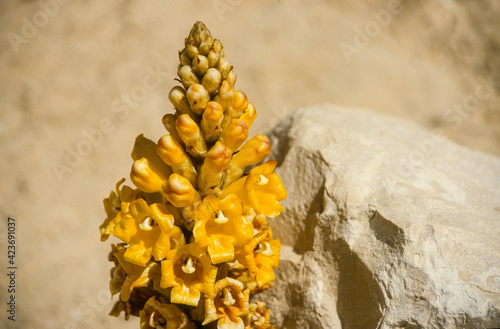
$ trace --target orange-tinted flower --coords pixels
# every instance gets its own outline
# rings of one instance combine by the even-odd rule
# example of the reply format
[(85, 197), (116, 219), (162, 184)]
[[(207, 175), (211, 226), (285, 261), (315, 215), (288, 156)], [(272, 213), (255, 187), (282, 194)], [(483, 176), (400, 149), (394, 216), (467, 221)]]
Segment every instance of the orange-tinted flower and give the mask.
[(234, 247), (241, 247), (248, 243), (253, 237), (253, 227), (251, 221), (246, 218), (243, 214), (243, 209), (241, 199), (233, 193), (221, 200), (213, 195), (210, 195), (204, 198), (202, 203), (197, 206), (196, 214), (197, 218), (194, 226), (193, 233), (195, 239), (195, 243), (201, 247), (208, 247), (208, 252), (213, 264), (218, 264), (224, 262), (230, 261), (234, 259)]
[(111, 191), (109, 197), (104, 199), (103, 202), (105, 210), (107, 216), (106, 218), (99, 228), (101, 235), (101, 241), (103, 242), (107, 240), (110, 234), (112, 234), (116, 225), (116, 223), (120, 221), (123, 215), (123, 213), (128, 211), (128, 206), (135, 198), (135, 194), (133, 189), (127, 186), (123, 186), (120, 190), (120, 185), (126, 180), (123, 178), (116, 184), (115, 191)]
[(162, 275), (160, 285), (163, 288), (173, 287), (171, 294), (171, 302), (195, 306), (197, 305), (201, 295), (201, 293), (212, 294), (215, 280), (217, 273), (217, 268), (211, 264), (209, 256), (206, 251), (195, 244), (191, 243), (171, 251), (167, 253), (167, 259), (161, 262)]
[(242, 199), (244, 206), (249, 206), (253, 208), (256, 213), (264, 215), (268, 217), (275, 217), (283, 211), (283, 207), (278, 202), (286, 198), (286, 191), (277, 174), (273, 172), (277, 164), (275, 160), (271, 160), (250, 170), (249, 174), (223, 189), (219, 195), (219, 197), (223, 198), (228, 195), (233, 193), (237, 195)]
[(128, 300), (133, 289), (137, 287), (144, 287), (152, 279), (160, 277), (161, 273), (159, 264), (155, 262), (151, 261), (144, 265), (145, 267), (136, 265), (129, 262), (124, 257), (126, 250), (123, 244), (120, 244), (116, 246), (112, 245), (113, 251), (113, 255), (117, 262), (118, 263), (112, 273), (113, 275), (110, 284), (110, 290), (113, 295), (120, 292), (120, 298), (123, 302)]
[(239, 262), (249, 269), (249, 274), (251, 278), (255, 278), (259, 287), (260, 287), (276, 278), (272, 269), (278, 267), (279, 261), (280, 248), (281, 246), (279, 240), (272, 240), (271, 242), (272, 236), (271, 231), (268, 229), (256, 235), (245, 247), (238, 250), (236, 256)]
[(194, 323), (189, 320), (188, 316), (175, 305), (171, 304), (162, 303), (153, 296), (146, 303), (143, 310), (140, 313), (140, 329), (196, 329), (197, 327)]
[(244, 325), (243, 320), (240, 318), (248, 313), (249, 293), (248, 289), (244, 290), (244, 285), (240, 281), (230, 278), (224, 278), (215, 284), (214, 292), (212, 296), (206, 296), (205, 303), (205, 319), (202, 325), (218, 320), (217, 327), (227, 329), (243, 329)]

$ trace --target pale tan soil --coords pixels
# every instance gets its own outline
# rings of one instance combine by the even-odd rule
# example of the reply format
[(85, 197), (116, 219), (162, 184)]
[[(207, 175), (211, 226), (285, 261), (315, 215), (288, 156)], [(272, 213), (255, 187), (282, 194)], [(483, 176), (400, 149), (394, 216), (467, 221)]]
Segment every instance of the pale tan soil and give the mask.
[[(177, 53), (194, 22), (201, 19), (225, 46), (226, 55), (238, 74), (237, 88), (243, 89), (260, 113), (250, 134), (264, 131), (296, 107), (326, 102), (370, 108), (374, 111), (402, 117), (431, 129), (442, 128), (450, 139), (472, 148), (500, 155), (500, 112), (498, 105), (500, 87), (499, 34), (500, 3), (494, 0), (473, 2), (438, 0), (403, 2), (399, 14), (389, 14), (390, 24), (378, 28), (374, 14), (386, 9), (388, 1), (248, 1), (125, 1), (73, 0), (59, 6), (57, 13), (45, 21), (38, 1), (4, 1), (0, 3), (0, 164), (2, 273), (6, 265), (6, 221), (8, 214), (17, 220), (17, 322), (7, 321), (7, 312), (1, 311), (0, 328), (139, 328), (137, 319), (127, 322), (106, 316), (112, 305), (107, 290), (110, 263), (106, 260), (110, 242), (99, 243), (98, 226), (104, 218), (102, 200), (121, 177), (128, 177), (131, 160), (129, 156), (134, 139), (140, 133), (156, 141), (165, 132), (161, 124), (162, 115), (172, 109), (166, 94), (175, 84)], [(158, 66), (164, 72), (158, 85), (148, 91), (135, 108), (113, 112), (113, 103), (141, 86), (149, 70)], [(98, 129), (101, 122), (111, 124), (78, 164), (67, 162), (68, 152), (86, 143), (84, 133)], [(372, 28), (370, 37), (347, 60), (341, 49), (342, 42), (355, 45), (356, 29)], [(16, 48), (9, 39), (15, 33), (21, 37), (27, 21), (32, 23), (35, 17), (41, 25)], [(4, 274), (0, 279), (2, 311), (8, 296)], [(54, 169), (55, 162), (68, 168), (59, 180)], [(216, 3), (232, 3), (226, 12), (217, 12)], [(465, 113), (453, 108), (455, 104), (465, 106)], [(433, 156), (429, 145), (425, 156)], [(415, 149), (423, 142), (416, 140)]]

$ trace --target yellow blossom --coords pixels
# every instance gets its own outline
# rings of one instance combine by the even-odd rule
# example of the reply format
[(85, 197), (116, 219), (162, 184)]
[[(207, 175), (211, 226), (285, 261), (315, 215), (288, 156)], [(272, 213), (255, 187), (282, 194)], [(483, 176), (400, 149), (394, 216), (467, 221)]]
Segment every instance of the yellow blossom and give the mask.
[(194, 323), (189, 320), (188, 316), (175, 305), (171, 304), (162, 303), (153, 296), (146, 303), (143, 310), (140, 313), (140, 329), (196, 329), (197, 327)]
[(248, 175), (238, 180), (222, 190), (218, 197), (222, 198), (232, 193), (234, 193), (242, 199), (244, 206), (249, 206), (253, 208), (255, 212), (272, 218), (277, 216), (282, 212), (283, 208), (278, 202), (286, 198), (286, 191), (277, 174), (273, 172), (277, 164), (276, 160), (270, 160), (250, 170)]
[(275, 279), (273, 268), (277, 268), (279, 264), (280, 244), (279, 240), (272, 240), (272, 234), (269, 228), (257, 234), (248, 244), (241, 248), (236, 253), (237, 260), (247, 268), (248, 268), (250, 277), (255, 279), (259, 287), (261, 287), (267, 283)]
[(266, 308), (266, 303), (259, 301), (249, 304), (249, 314), (245, 318), (245, 329), (266, 329), (271, 327), (270, 322), (270, 310)]
[(158, 261), (164, 258), (166, 254), (170, 249), (170, 234), (174, 223), (174, 219), (163, 204), (155, 203), (149, 206), (144, 199), (137, 199), (130, 203), (129, 210), (117, 224), (114, 231), (114, 235), (129, 245), (124, 255), (124, 257), (127, 261), (140, 266), (145, 266), (152, 256)]
[(246, 218), (243, 214), (243, 208), (240, 198), (234, 194), (230, 194), (222, 200), (212, 195), (205, 197), (202, 202), (197, 206), (196, 213), (197, 218), (194, 226), (193, 233), (195, 239), (195, 243), (202, 247), (208, 246), (208, 252), (211, 258), (212, 264), (217, 264), (230, 261), (234, 259), (234, 247), (241, 247), (248, 243), (253, 237), (253, 227), (251, 221)]
[(124, 212), (127, 212), (130, 202), (135, 199), (135, 194), (133, 189), (127, 186), (123, 186), (120, 190), (120, 185), (126, 180), (123, 178), (116, 184), (115, 191), (111, 191), (109, 197), (104, 199), (103, 202), (105, 210), (107, 216), (103, 223), (99, 228), (101, 235), (101, 241), (103, 242), (107, 240), (110, 234), (112, 234), (116, 225), (116, 223), (120, 221), (122, 217)]
[(123, 302), (128, 300), (134, 288), (139, 287), (143, 287), (151, 281), (152, 279), (160, 277), (161, 273), (159, 264), (153, 261), (148, 262), (145, 266), (138, 266), (127, 261), (124, 256), (127, 250), (122, 243), (112, 247), (114, 250), (113, 255), (118, 264), (116, 266), (113, 273), (114, 275), (110, 282), (110, 289), (113, 295), (117, 293), (119, 288), (120, 298)]
[(218, 320), (217, 327), (221, 329), (244, 329), (244, 324), (241, 316), (248, 314), (249, 293), (248, 289), (244, 290), (244, 285), (240, 281), (230, 278), (224, 278), (215, 284), (213, 295), (206, 296), (205, 301), (205, 319), (202, 325)]
[(161, 261), (161, 267), (162, 275), (160, 283), (161, 288), (173, 287), (171, 294), (171, 302), (195, 306), (197, 305), (202, 293), (208, 294), (212, 294), (215, 280), (217, 273), (217, 268), (211, 264), (209, 256), (206, 251), (192, 243), (170, 251), (167, 254), (166, 260)]

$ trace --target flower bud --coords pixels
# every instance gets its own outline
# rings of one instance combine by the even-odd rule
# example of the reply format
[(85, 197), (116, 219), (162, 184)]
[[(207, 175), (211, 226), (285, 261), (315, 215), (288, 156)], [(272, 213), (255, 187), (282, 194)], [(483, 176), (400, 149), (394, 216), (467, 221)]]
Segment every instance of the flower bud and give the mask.
[(199, 83), (199, 80), (190, 65), (185, 65), (180, 68), (180, 69), (178, 74), (185, 89), (187, 89), (192, 85), (196, 83)]
[(193, 59), (191, 64), (193, 68), (193, 71), (198, 75), (196, 76), (201, 77), (205, 74), (209, 67), (208, 63), (208, 59), (204, 56), (203, 55), (199, 55), (194, 58)]
[(221, 124), (223, 117), (223, 111), (222, 106), (218, 103), (213, 101), (208, 103), (203, 114), (202, 119), (200, 125), (204, 136), (207, 142), (212, 142), (218, 139), (221, 128)]
[(210, 101), (210, 97), (208, 92), (203, 85), (199, 84), (194, 84), (190, 86), (186, 93), (187, 99), (192, 110), (192, 111), (198, 115), (201, 115), (206, 105)]
[(226, 110), (227, 108), (231, 103), (233, 99), (234, 95), (234, 91), (233, 87), (228, 81), (224, 80), (221, 85), (218, 92), (217, 96), (215, 96), (214, 100), (216, 101), (222, 106), (223, 110)]
[(243, 144), (239, 151), (233, 156), (229, 165), (225, 172), (223, 188), (231, 184), (242, 176), (246, 167), (257, 163), (263, 160), (270, 154), (271, 148), (269, 139), (263, 135), (256, 135)]
[(220, 58), (222, 47), (222, 45), (219, 40), (214, 40), (213, 46), (212, 47), (207, 56), (208, 61), (211, 68), (217, 67)]
[(232, 84), (234, 87), (235, 85), (237, 76), (236, 75), (234, 71), (235, 70), (231, 70), (228, 74), (228, 75), (225, 80), (226, 80)]
[(204, 56), (207, 56), (209, 52), (213, 45), (214, 41), (212, 38), (213, 37), (207, 37), (205, 40), (200, 43), (199, 50), (200, 54)]
[(231, 64), (224, 58), (220, 58), (217, 69), (221, 74), (222, 80), (226, 79), (231, 69), (233, 68)]
[(170, 135), (163, 135), (159, 140), (157, 144), (157, 152), (162, 159), (165, 163), (172, 167), (173, 172), (179, 174), (183, 176), (189, 180), (192, 185), (196, 184), (197, 173), (190, 158), (184, 151), (181, 145)]
[(212, 95), (218, 90), (222, 80), (221, 75), (221, 74), (218, 70), (214, 68), (209, 68), (203, 77), (201, 82), (210, 95)]
[(188, 180), (188, 179), (178, 174), (173, 173), (163, 185), (163, 190), (165, 198), (174, 206), (180, 208), (190, 205), (195, 197), (195, 190)]
[(198, 49), (195, 45), (191, 44), (188, 44), (186, 48), (188, 57), (191, 59), (195, 58), (199, 53)]
[(182, 52), (179, 52), (179, 57), (181, 65), (181, 67), (185, 65), (189, 65), (191, 64), (191, 60), (188, 55), (187, 52), (187, 50), (183, 50)]
[(198, 177), (198, 189), (203, 195), (211, 193), (212, 194), (218, 193), (222, 179), (222, 174), (229, 164), (233, 152), (227, 147), (218, 141), (214, 145), (207, 153), (199, 174)]
[(186, 145), (186, 151), (191, 155), (195, 157), (202, 157), (207, 153), (206, 145), (205, 141), (201, 133), (200, 129), (196, 123), (189, 115), (183, 114), (177, 118), (176, 125), (176, 129), (181, 139)]
[(167, 181), (167, 177), (160, 171), (155, 170), (150, 164), (147, 158), (141, 158), (141, 159), (134, 161), (130, 175), (132, 181), (136, 187), (145, 192), (150, 193), (162, 192), (162, 185)]
[(174, 105), (175, 109), (182, 113), (187, 113), (191, 112), (188, 101), (187, 102), (186, 94), (185, 90), (181, 87), (179, 86), (175, 86), (170, 92), (168, 97), (169, 97), (170, 102)]
[(245, 122), (249, 128), (250, 128), (257, 115), (256, 109), (255, 109), (254, 105), (250, 102), (248, 102), (248, 106), (240, 117), (241, 120), (245, 121)]
[(248, 128), (246, 124), (243, 120), (239, 119), (232, 119), (231, 123), (228, 126), (220, 135), (219, 140), (221, 142), (233, 151), (233, 152), (237, 150), (246, 139), (248, 136)]

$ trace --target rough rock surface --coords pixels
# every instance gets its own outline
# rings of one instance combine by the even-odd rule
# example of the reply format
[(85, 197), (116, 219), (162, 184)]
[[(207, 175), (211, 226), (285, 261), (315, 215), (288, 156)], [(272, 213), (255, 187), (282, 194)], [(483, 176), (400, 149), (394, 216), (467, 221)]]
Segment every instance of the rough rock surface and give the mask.
[(280, 123), (273, 131), (271, 137), (274, 153), (271, 157), (279, 160), (278, 172), (289, 192), (284, 213), (272, 221), (273, 231), (283, 244), (280, 267), (276, 271), (277, 279), (275, 287), (265, 292), (261, 299), (269, 302), (275, 322), (280, 328), (495, 328), (500, 327), (500, 159), (459, 146), (442, 138), (437, 131), (429, 132), (412, 124), (397, 119), (353, 109), (324, 105), (299, 110)]

